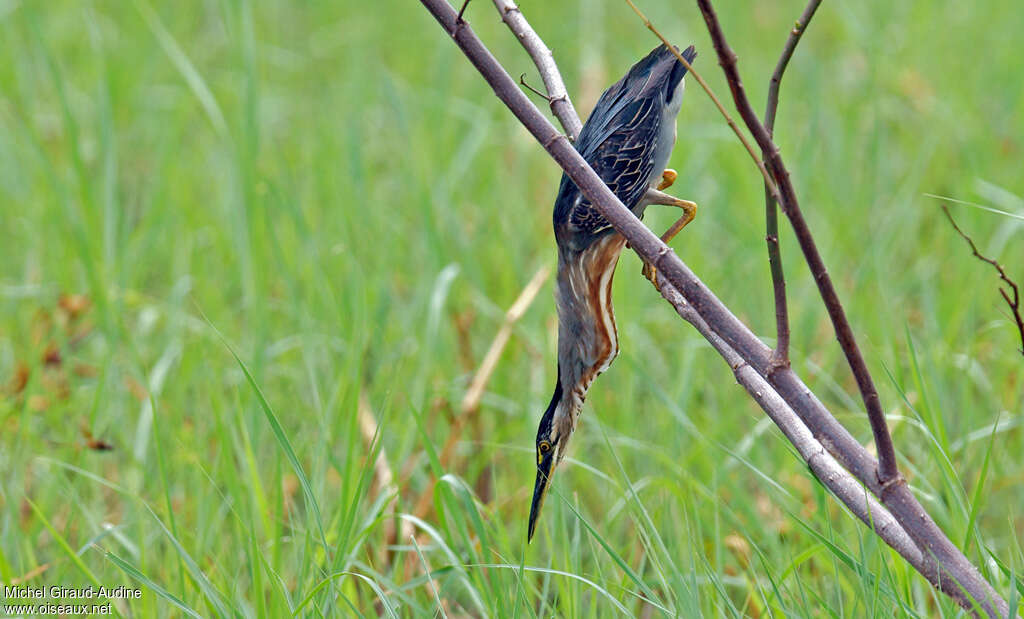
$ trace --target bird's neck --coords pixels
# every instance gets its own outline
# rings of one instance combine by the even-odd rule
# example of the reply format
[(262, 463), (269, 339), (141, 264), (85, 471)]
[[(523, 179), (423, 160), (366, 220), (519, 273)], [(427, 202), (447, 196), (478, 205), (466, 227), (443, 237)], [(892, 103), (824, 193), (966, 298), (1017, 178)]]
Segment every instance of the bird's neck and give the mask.
[(560, 252), (556, 298), (559, 318), (559, 350), (560, 380), (563, 391), (564, 409), (572, 430), (589, 388), (594, 379), (608, 368), (618, 353), (618, 339), (611, 295), (612, 280), (617, 262), (626, 240), (616, 232), (604, 235), (581, 251), (569, 250)]

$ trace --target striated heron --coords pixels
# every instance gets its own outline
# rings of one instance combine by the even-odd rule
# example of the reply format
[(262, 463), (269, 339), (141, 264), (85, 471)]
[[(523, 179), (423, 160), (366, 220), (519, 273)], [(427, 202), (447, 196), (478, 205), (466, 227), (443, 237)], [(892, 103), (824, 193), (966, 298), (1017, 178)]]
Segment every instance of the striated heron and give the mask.
[[(565, 454), (589, 388), (595, 378), (608, 368), (618, 353), (618, 338), (610, 291), (615, 267), (626, 241), (594, 207), (567, 176), (563, 175), (554, 208), (553, 221), (558, 250), (556, 301), (559, 322), (557, 379), (553, 396), (540, 422), (536, 438), (537, 474), (529, 518), (528, 539), (532, 539), (542, 505), (555, 469)], [(683, 208), (684, 214), (661, 238), (669, 242), (696, 214), (696, 204), (661, 193), (676, 180), (676, 171), (665, 169), (676, 138), (676, 118), (681, 106), (686, 68), (667, 47), (661, 45), (632, 67), (626, 75), (602, 94), (576, 141), (575, 147), (616, 196), (639, 218), (651, 203)], [(681, 54), (690, 63), (697, 56), (692, 45)], [(645, 264), (644, 275), (655, 281), (653, 269)]]

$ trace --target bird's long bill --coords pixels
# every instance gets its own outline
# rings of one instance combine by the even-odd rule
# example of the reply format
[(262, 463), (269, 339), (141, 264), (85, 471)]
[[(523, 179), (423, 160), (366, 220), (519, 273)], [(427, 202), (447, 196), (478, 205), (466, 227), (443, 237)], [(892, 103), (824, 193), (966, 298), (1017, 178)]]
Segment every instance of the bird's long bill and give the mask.
[(538, 461), (537, 473), (530, 512), (528, 528), (528, 542), (531, 541), (535, 531), (536, 523), (551, 481), (554, 470), (555, 456), (555, 451), (553, 448), (549, 453)]

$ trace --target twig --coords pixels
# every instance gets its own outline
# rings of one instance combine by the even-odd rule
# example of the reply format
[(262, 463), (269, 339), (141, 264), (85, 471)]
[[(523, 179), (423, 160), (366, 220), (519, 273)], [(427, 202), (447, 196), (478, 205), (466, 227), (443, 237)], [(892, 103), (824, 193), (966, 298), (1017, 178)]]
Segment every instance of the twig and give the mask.
[(738, 110), (768, 161), (783, 198), (773, 195), (789, 219), (832, 322), (838, 340), (853, 373), (866, 409), (879, 458), (878, 478), (881, 483), (888, 483), (899, 479), (894, 448), (877, 391), (836, 291), (801, 211), (790, 177), (779, 152), (765, 127), (758, 119), (747, 97), (737, 69), (737, 57), (727, 43), (716, 14), (709, 0), (696, 0), (703, 15)]
[(823, 0), (810, 0), (800, 17), (795, 23), (785, 44), (770, 81), (765, 118), (765, 126), (770, 136), (773, 131), (777, 110), (781, 80), (788, 65), (802, 36), (814, 15)]
[[(379, 428), (368, 399), (365, 392), (361, 390), (358, 397), (357, 411), (360, 433), (369, 451), (373, 450), (375, 443), (380, 440)], [(397, 497), (398, 489), (394, 482), (394, 475), (388, 462), (385, 450), (381, 445), (378, 450), (374, 465), (374, 490), (376, 494), (385, 493)], [(379, 558), (383, 565), (390, 564), (391, 554), (388, 548), (396, 543), (399, 535), (394, 526), (395, 501), (391, 500), (385, 510), (385, 543)], [(412, 533), (412, 525), (404, 519), (401, 522), (401, 535), (403, 539)]]
[(534, 94), (543, 98), (550, 103), (552, 99), (551, 96), (541, 91), (529, 84), (526, 80), (525, 72), (520, 77), (519, 84)]
[[(607, 187), (563, 135), (559, 133), (531, 102), (466, 24), (455, 22), (455, 12), (445, 0), (420, 0), (490, 85), (496, 95), (555, 160), (589, 200), (642, 258), (656, 268), (664, 279), (675, 288), (714, 332), (760, 375), (765, 378), (800, 417), (818, 441), (849, 471), (880, 500), (915, 542), (925, 559), (920, 573), (966, 608), (974, 609), (975, 603), (991, 614), (1008, 614), (1008, 605), (940, 530), (912, 494), (902, 478), (882, 484), (876, 474), (878, 464), (848, 431), (831, 416), (818, 399), (789, 368), (771, 368), (771, 350), (728, 310), (674, 252), (638, 220)], [(831, 489), (836, 481), (826, 478), (821, 481)]]
[[(507, 311), (503, 321), (480, 365), (474, 375), (460, 405), (460, 411), (448, 433), (448, 437), (439, 456), (439, 461), (442, 468), (448, 467), (453, 457), (455, 448), (462, 436), (462, 432), (469, 420), (477, 415), (482, 397), (499, 359), (511, 336), (512, 329), (535, 299), (550, 274), (550, 267), (544, 266), (536, 272)], [(421, 495), (412, 513), (422, 519), (429, 510), (436, 481), (434, 479)]]
[(741, 131), (724, 106), (701, 75), (655, 27), (652, 23), (631, 0), (625, 0), (645, 25), (668, 49), (672, 51), (678, 60), (682, 63), (711, 99), (729, 126), (736, 135), (761, 173), (765, 183), (774, 196), (781, 201), (781, 197), (777, 195), (778, 190), (765, 164), (755, 151), (745, 134)]
[[(551, 51), (528, 22), (521, 10), (512, 0), (493, 0), (503, 21), (515, 35), (532, 59), (543, 81), (547, 94), (543, 94), (525, 82), (525, 75), (521, 76), (520, 83), (532, 92), (545, 98), (569, 139), (575, 142), (582, 128), (582, 123), (574, 107)], [(715, 96), (686, 60), (675, 51), (676, 54), (700, 82), (711, 97), (717, 102)], [(728, 114), (719, 103), (720, 109), (734, 130), (738, 131)], [(653, 198), (657, 191), (652, 188), (646, 193), (646, 199)]]
[(582, 124), (569, 96), (551, 51), (530, 25), (514, 1), (510, 0), (493, 0), (503, 21), (516, 36), (533, 60), (543, 81), (551, 111), (561, 124), (571, 140), (575, 141), (582, 128)]
[(1016, 324), (1022, 347), (1020, 351), (1024, 356), (1024, 320), (1021, 315), (1019, 289), (1017, 284), (1007, 276), (1003, 266), (995, 260), (982, 255), (978, 250), (973, 240), (956, 223), (947, 206), (944, 203), (941, 207), (950, 223), (956, 231), (969, 245), (974, 256), (978, 259), (993, 266), (997, 271), (1001, 280), (1012, 290), (1012, 296), (1006, 292), (1005, 288), (1000, 287), (999, 291), (1008, 306)]
[[(776, 330), (777, 338), (774, 353), (777, 364), (788, 366), (790, 362), (789, 355), (790, 331), (785, 279), (781, 259), (779, 241), (777, 210), (777, 203), (772, 197), (770, 189), (766, 184), (765, 189), (766, 211), (766, 241), (773, 287), (776, 321)], [(785, 44), (769, 83), (765, 117), (765, 127), (770, 137), (773, 136), (774, 126), (779, 99), (779, 92), (782, 78), (800, 40), (822, 0), (810, 0), (803, 13), (795, 23)], [(762, 153), (763, 159), (767, 162), (768, 154)]]
[(470, 0), (464, 0), (464, 1), (460, 9), (456, 18), (456, 23), (465, 23), (464, 18), (464, 14), (469, 4)]
[(504, 321), (494, 338), (485, 356), (473, 378), (460, 406), (462, 414), (458, 418), (463, 419), (467, 414), (475, 414), (478, 409), (486, 386), (511, 335), (512, 329), (534, 300), (550, 274), (550, 269), (547, 265), (537, 270), (505, 315)]

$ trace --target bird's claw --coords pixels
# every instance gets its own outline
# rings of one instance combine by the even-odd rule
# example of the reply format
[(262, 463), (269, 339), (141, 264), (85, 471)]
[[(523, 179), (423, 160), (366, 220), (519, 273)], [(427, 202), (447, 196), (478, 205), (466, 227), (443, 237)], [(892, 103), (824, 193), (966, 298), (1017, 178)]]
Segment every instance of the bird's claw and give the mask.
[(649, 280), (654, 286), (657, 291), (661, 293), (661, 287), (658, 281), (657, 274), (657, 269), (652, 264), (645, 262), (642, 269), (643, 276)]
[(677, 172), (672, 169), (665, 169), (662, 174), (662, 179), (657, 188), (657, 190), (661, 191), (670, 187), (674, 183), (678, 176)]

